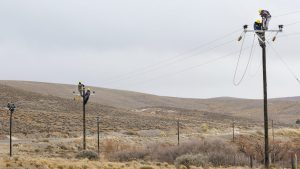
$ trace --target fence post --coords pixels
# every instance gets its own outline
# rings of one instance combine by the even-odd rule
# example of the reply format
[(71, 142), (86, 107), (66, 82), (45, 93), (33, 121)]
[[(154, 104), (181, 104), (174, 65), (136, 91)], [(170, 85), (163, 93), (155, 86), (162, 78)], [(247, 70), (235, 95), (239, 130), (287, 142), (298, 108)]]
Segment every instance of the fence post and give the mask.
[(253, 168), (253, 158), (251, 154), (250, 157), (250, 167)]
[(236, 166), (236, 154), (234, 154), (234, 166)]
[(297, 154), (295, 154), (295, 168), (298, 169), (298, 163)]
[(296, 169), (295, 166), (295, 161), (294, 163), (295, 158), (294, 160), (294, 154), (291, 154), (291, 165), (292, 169)]
[(270, 152), (269, 155), (269, 164), (272, 164), (272, 156)]

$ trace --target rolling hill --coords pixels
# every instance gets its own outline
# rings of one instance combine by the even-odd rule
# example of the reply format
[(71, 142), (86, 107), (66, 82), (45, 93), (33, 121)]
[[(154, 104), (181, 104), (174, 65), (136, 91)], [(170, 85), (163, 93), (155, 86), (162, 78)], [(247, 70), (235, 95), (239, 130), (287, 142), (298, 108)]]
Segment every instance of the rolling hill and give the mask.
[[(154, 107), (179, 108), (184, 109), (218, 113), (223, 115), (227, 115), (258, 120), (262, 120), (263, 105), (261, 100), (245, 99), (233, 98), (225, 97), (206, 99), (177, 98), (173, 97), (160, 96), (141, 93), (95, 87), (91, 87), (97, 94), (91, 98), (91, 102), (102, 105), (109, 106), (121, 109), (126, 109), (128, 110), (149, 107)], [(58, 84), (38, 82), (18, 81), (0, 81), (0, 84), (22, 90), (24, 91), (36, 93), (46, 97), (46, 96), (57, 97), (63, 99), (73, 99), (72, 92), (77, 89), (75, 85)], [(293, 124), (300, 116), (300, 99), (297, 97), (293, 98), (286, 98), (270, 99), (269, 104), (270, 119), (273, 119), (279, 122)]]

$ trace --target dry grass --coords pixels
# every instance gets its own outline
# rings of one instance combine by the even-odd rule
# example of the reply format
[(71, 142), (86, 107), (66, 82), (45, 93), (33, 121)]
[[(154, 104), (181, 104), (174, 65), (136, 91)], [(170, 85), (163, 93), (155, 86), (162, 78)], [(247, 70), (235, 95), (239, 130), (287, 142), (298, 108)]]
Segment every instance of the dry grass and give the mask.
[(51, 158), (47, 159), (43, 158), (10, 158), (6, 157), (1, 159), (0, 160), (0, 168), (3, 169), (22, 169), (26, 168), (29, 169), (121, 169), (125, 168), (132, 169), (168, 169), (175, 168), (173, 167), (175, 166), (164, 163), (159, 163), (139, 162), (135, 161), (123, 163), (115, 163), (103, 161), (90, 161), (86, 159), (82, 160), (69, 160), (57, 158)]
[[(68, 160), (56, 158), (51, 158), (47, 159), (43, 158), (29, 158), (19, 157), (11, 158), (5, 157), (0, 159), (0, 168), (3, 169), (25, 169), (23, 168), (30, 169), (175, 169), (176, 167), (172, 165), (165, 163), (156, 162), (134, 161), (123, 163), (110, 162), (102, 161), (90, 161), (85, 159), (83, 160)], [(228, 169), (232, 168), (237, 169), (244, 169), (248, 167), (227, 167)], [(223, 169), (226, 167), (209, 167), (212, 169)], [(196, 167), (192, 166), (191, 169), (202, 169), (202, 167)], [(185, 168), (184, 166), (180, 166), (181, 169)]]
[(286, 137), (300, 137), (300, 129), (284, 128), (276, 130), (275, 129), (275, 133), (277, 136)]

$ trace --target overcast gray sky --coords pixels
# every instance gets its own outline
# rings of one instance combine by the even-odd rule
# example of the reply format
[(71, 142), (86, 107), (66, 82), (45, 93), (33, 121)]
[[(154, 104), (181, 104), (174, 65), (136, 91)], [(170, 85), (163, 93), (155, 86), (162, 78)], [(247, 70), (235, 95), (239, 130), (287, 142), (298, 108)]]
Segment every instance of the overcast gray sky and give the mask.
[[(0, 73), (0, 79), (7, 80), (20, 80), (75, 84), (80, 80), (89, 85), (110, 88), (129, 90), (169, 96), (203, 98), (225, 96), (248, 98), (262, 98), (261, 56), (260, 48), (256, 46), (249, 69), (243, 82), (237, 87), (232, 84), (234, 71), (241, 42), (231, 41), (237, 39), (243, 29), (236, 33), (209, 44), (201, 48), (200, 46), (223, 36), (240, 28), (245, 24), (249, 24), (251, 29), (254, 21), (259, 18), (258, 9), (268, 9), (273, 16), (270, 27), (275, 29), (279, 23), (288, 24), (300, 21), (300, 0), (167, 0), (41, 0), (0, 0), (0, 56), (1, 60)], [(268, 83), (270, 97), (300, 96), (300, 84), (294, 79), (269, 46), (268, 51)], [(299, 32), (300, 24), (294, 24), (284, 28), (283, 38), (278, 37), (275, 43), (271, 44), (300, 78), (299, 36), (286, 34)], [(245, 45), (237, 75), (241, 77), (249, 56), (253, 35), (249, 34), (246, 38)], [(229, 56), (202, 66), (195, 67), (211, 60), (231, 53), (236, 53)], [(195, 48), (199, 47), (191, 53), (180, 54)], [(220, 47), (221, 43), (230, 42), (225, 45)]]

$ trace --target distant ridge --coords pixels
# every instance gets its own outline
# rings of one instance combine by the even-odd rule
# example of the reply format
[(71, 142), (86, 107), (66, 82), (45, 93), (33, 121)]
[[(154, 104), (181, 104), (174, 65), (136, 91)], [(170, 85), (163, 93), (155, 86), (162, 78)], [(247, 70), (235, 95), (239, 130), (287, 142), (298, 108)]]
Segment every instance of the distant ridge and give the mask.
[[(204, 111), (251, 118), (256, 119), (262, 119), (262, 112), (263, 108), (261, 100), (251, 99), (244, 99), (228, 97), (221, 97), (205, 99), (179, 98), (153, 95), (129, 91), (92, 87), (96, 91), (96, 95), (91, 98), (91, 102), (94, 102), (103, 105), (126, 109), (134, 109), (146, 107), (170, 107)], [(76, 85), (60, 84), (39, 82), (21, 81), (0, 81), (0, 84), (9, 86), (27, 91), (38, 93), (44, 95), (50, 95), (62, 98), (71, 99), (74, 97), (72, 93), (76, 89)], [(269, 103), (270, 118), (283, 120), (288, 123), (293, 123), (296, 119), (300, 118), (300, 97), (288, 97), (286, 98), (281, 98), (271, 99)]]

